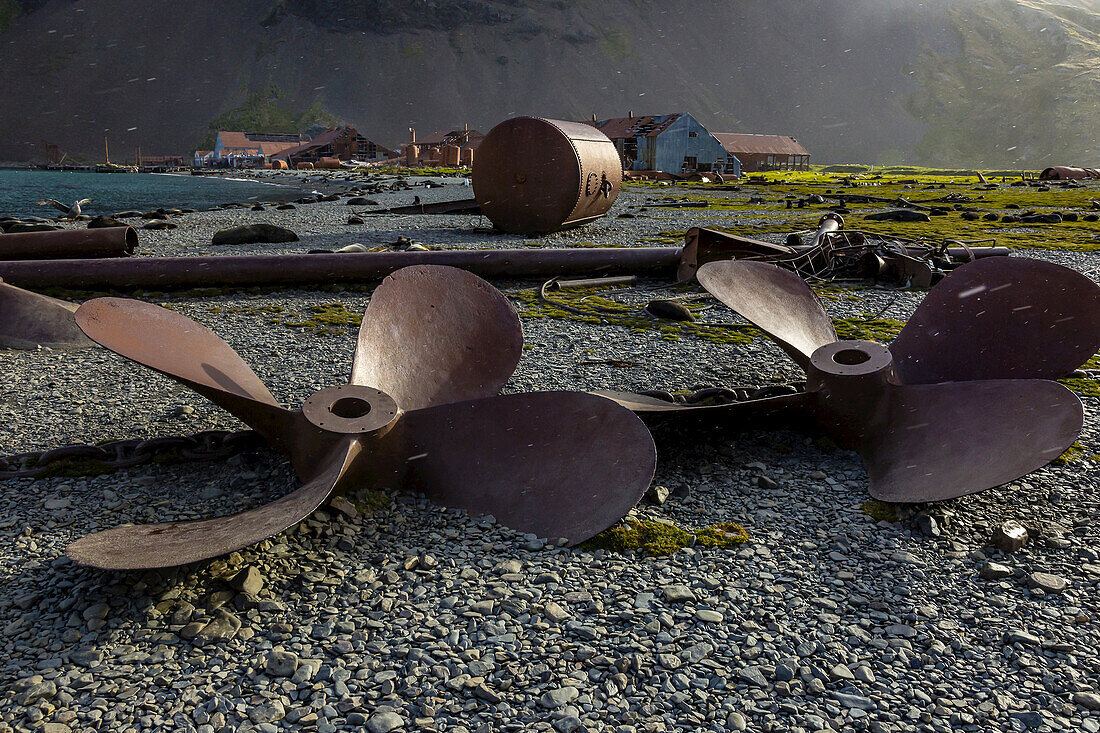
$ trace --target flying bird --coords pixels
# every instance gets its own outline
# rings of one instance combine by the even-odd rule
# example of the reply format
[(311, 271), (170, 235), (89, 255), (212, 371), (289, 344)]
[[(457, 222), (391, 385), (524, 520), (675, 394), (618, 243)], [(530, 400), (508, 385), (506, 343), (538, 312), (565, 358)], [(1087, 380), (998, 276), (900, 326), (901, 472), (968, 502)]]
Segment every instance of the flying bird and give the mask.
[(74, 219), (82, 214), (81, 207), (90, 203), (94, 200), (86, 198), (74, 202), (71, 206), (62, 203), (54, 199), (44, 199), (37, 201), (38, 205), (50, 205), (59, 210), (66, 213), (64, 218), (69, 218)]

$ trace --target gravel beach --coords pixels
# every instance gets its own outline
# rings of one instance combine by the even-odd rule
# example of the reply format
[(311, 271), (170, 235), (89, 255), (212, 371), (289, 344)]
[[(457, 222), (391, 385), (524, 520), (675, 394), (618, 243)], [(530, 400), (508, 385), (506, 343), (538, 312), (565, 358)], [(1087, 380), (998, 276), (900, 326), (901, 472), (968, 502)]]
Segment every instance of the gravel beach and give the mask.
[[(712, 431), (654, 428), (660, 455), (654, 485), (668, 489), (666, 502), (643, 501), (633, 515), (695, 529), (727, 520), (745, 526), (752, 540), (734, 549), (687, 547), (665, 558), (568, 548), (400, 493), (378, 509), (329, 506), (277, 537), (218, 560), (160, 572), (112, 573), (77, 567), (63, 555), (65, 544), (90, 531), (128, 523), (190, 519), (239, 511), (297, 488), (285, 457), (268, 449), (216, 462), (149, 464), (102, 475), (9, 480), (0, 484), (0, 730), (85, 731), (521, 731), (1024, 731), (1100, 731), (1100, 460), (1100, 398), (1086, 397), (1080, 456), (980, 494), (924, 507), (881, 521), (869, 516), (866, 474), (857, 454), (838, 450), (814, 431), (759, 425)], [(370, 214), (381, 207), (464, 198), (473, 191), (452, 177), (443, 187), (363, 193), (379, 205), (347, 205), (349, 190), (365, 183), (315, 174), (302, 181), (340, 199), (281, 209), (238, 208), (171, 216), (175, 230), (140, 230), (139, 256), (232, 255), (387, 245), (400, 237), (441, 249), (650, 244), (693, 225), (764, 223), (768, 212), (641, 208), (662, 197), (687, 193), (675, 187), (626, 187), (607, 217), (584, 227), (533, 239), (500, 234), (483, 217)], [(178, 384), (98, 347), (71, 351), (0, 351), (0, 456), (99, 441), (242, 429), (234, 418)], [(717, 343), (697, 335), (545, 316), (531, 298), (536, 282), (496, 282), (523, 318), (526, 351), (506, 391), (758, 386), (796, 382), (803, 374), (772, 342)], [(371, 288), (144, 294), (208, 326), (240, 353), (282, 404), (295, 407), (320, 388), (347, 382), (355, 343), (355, 325), (311, 321), (319, 307), (361, 315)], [(825, 300), (834, 320), (878, 316), (905, 321), (924, 293), (860, 287)], [(215, 231), (259, 221), (293, 229), (301, 242), (212, 246)], [(640, 307), (653, 297), (704, 294), (653, 280), (602, 295)], [(1035, 250), (1012, 253), (1055, 261), (1100, 279), (1096, 253)], [(1027, 545), (1011, 554), (993, 547), (993, 532), (1009, 519), (1028, 529)], [(700, 297), (702, 323), (739, 322), (721, 303)]]

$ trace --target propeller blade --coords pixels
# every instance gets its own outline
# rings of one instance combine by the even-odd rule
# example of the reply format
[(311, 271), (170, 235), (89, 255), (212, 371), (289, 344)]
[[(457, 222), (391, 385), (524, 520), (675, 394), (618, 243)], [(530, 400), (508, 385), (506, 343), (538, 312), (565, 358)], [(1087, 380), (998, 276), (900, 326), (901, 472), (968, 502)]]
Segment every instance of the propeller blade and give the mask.
[(234, 515), (189, 522), (123, 526), (85, 536), (67, 546), (66, 554), (78, 564), (113, 570), (136, 570), (171, 567), (214, 558), (248, 546), (279, 533), (306, 518), (329, 497), (346, 473), (349, 466), (362, 449), (355, 439), (344, 439), (337, 450), (330, 453), (316, 478), (290, 493), (268, 504)]
[(925, 502), (946, 500), (990, 488), (1013, 480), (1043, 466), (1060, 455), (1074, 442), (1083, 425), (1083, 408), (1077, 396), (1056, 382), (1045, 380), (993, 380), (888, 387), (884, 398), (888, 403), (879, 424), (870, 426), (861, 450), (869, 477), (871, 496), (889, 502)]
[(818, 347), (836, 341), (837, 337), (832, 323), (817, 295), (797, 274), (772, 264), (750, 261), (728, 260), (704, 264), (698, 271), (697, 278), (704, 288), (720, 301), (760, 328), (805, 370), (808, 366), (810, 357)]
[(109, 349), (186, 385), (256, 429), (279, 449), (293, 456), (304, 421), (295, 418), (295, 414), (279, 405), (261, 380), (228, 344), (207, 328), (184, 316), (164, 308), (135, 300), (119, 298), (98, 298), (85, 303), (76, 311), (76, 322), (87, 336)]
[(4, 283), (0, 279), (0, 348), (23, 349), (34, 349), (40, 346), (55, 348), (82, 348), (94, 345), (77, 327), (73, 314), (78, 309), (76, 305), (38, 294)]
[(617, 523), (643, 496), (655, 472), (655, 445), (645, 425), (631, 412), (602, 397), (578, 392), (536, 392), (493, 397), (444, 405), (405, 413), (373, 452), (367, 481), (376, 486), (406, 486), (422, 490), (433, 502), (477, 514), (492, 514), (504, 525), (542, 537), (565, 537), (574, 545)]
[(445, 266), (422, 265), (403, 268), (388, 276), (375, 291), (366, 310), (359, 334), (350, 383), (378, 388), (390, 395), (404, 411), (496, 395), (515, 370), (522, 352), (522, 331), (519, 318), (508, 299), (481, 278), (462, 270)]
[(1088, 278), (1068, 268), (1035, 259), (996, 257), (977, 260), (959, 267), (929, 292), (890, 347), (901, 384), (925, 384), (964, 380), (1056, 378), (1070, 374), (1100, 349), (1100, 288)]

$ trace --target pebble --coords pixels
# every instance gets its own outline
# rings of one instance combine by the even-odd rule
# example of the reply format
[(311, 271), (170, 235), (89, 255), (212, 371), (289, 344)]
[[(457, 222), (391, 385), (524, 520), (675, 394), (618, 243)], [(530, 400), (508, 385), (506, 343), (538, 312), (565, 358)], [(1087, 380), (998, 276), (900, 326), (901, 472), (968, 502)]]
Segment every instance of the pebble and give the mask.
[(662, 593), (665, 600), (671, 603), (684, 603), (690, 601), (695, 601), (696, 597), (692, 590), (683, 585), (673, 584), (675, 585), (668, 585), (662, 588)]
[(1011, 567), (991, 561), (987, 561), (982, 564), (981, 569), (979, 573), (980, 577), (987, 580), (997, 580), (1007, 578), (1013, 576), (1013, 571)]
[(1036, 571), (1031, 573), (1027, 576), (1027, 583), (1029, 587), (1041, 589), (1044, 593), (1057, 594), (1063, 593), (1067, 586), (1067, 581), (1059, 576), (1048, 573)]
[(293, 676), (298, 667), (298, 656), (292, 652), (281, 650), (274, 650), (268, 653), (265, 665), (265, 670), (269, 675), (277, 677), (288, 677)]
[(1027, 530), (1016, 521), (1009, 520), (997, 526), (992, 538), (992, 543), (1003, 552), (1010, 553), (1020, 550), (1027, 544), (1029, 537)]
[(543, 707), (549, 709), (556, 709), (575, 701), (579, 696), (579, 691), (576, 687), (568, 686), (545, 691), (539, 699), (539, 704)]
[(367, 720), (366, 727), (369, 733), (389, 733), (404, 726), (404, 721), (401, 716), (391, 711), (383, 711), (374, 714)]

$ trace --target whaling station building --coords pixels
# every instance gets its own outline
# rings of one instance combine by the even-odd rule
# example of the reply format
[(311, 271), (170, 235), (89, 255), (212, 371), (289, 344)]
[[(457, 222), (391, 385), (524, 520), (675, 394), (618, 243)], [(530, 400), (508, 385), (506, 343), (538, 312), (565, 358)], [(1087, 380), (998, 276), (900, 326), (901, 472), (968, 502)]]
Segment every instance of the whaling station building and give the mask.
[(258, 167), (279, 160), (286, 161), (291, 167), (304, 162), (315, 163), (324, 158), (345, 161), (355, 160), (366, 161), (384, 160), (393, 154), (389, 149), (376, 144), (350, 127), (337, 127), (324, 130), (313, 136), (303, 134), (251, 133), (232, 131), (218, 131), (213, 151), (195, 151), (194, 166)]
[(611, 139), (618, 151), (625, 171), (660, 171), (673, 174), (711, 171), (735, 176), (740, 176), (740, 163), (736, 157), (729, 154), (717, 139), (690, 114), (684, 113), (635, 117), (632, 112), (626, 117), (596, 120), (591, 123)]
[(472, 167), (475, 151), (485, 136), (477, 130), (471, 130), (467, 123), (463, 129), (436, 132), (417, 140), (415, 129), (409, 128), (410, 141), (402, 146), (401, 157), (407, 166), (426, 165), (438, 165), (454, 167), (461, 165)]
[(343, 126), (331, 128), (296, 146), (285, 149), (272, 156), (273, 160), (284, 160), (293, 168), (302, 163), (318, 164), (322, 159), (346, 161), (374, 161), (388, 159), (392, 154), (390, 150), (379, 145), (360, 134), (352, 127)]
[(774, 170), (809, 170), (810, 153), (793, 137), (779, 135), (717, 132), (712, 134), (728, 153), (737, 157), (745, 173)]
[(716, 172), (737, 177), (743, 172), (789, 169), (806, 170), (809, 165), (810, 153), (791, 136), (731, 133), (711, 133), (689, 113), (679, 113), (635, 117), (632, 112), (626, 117), (597, 120), (591, 122), (614, 142), (626, 171), (660, 171), (677, 175), (696, 172)]

